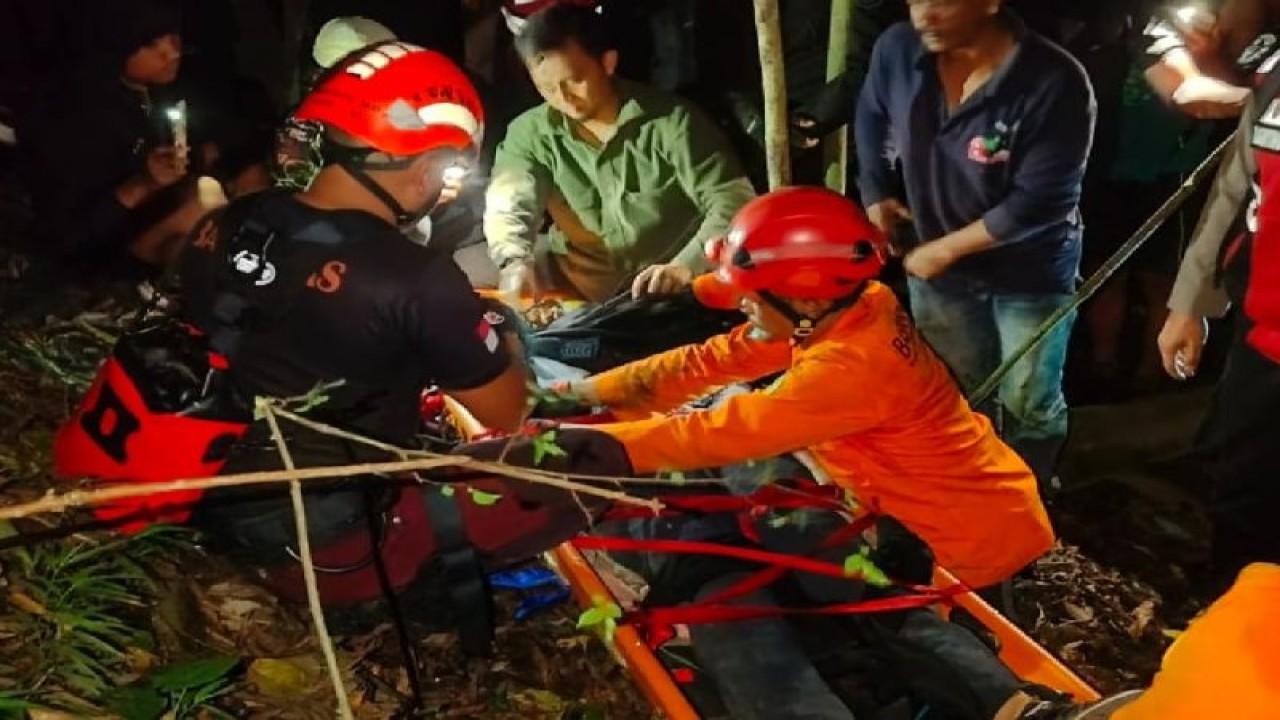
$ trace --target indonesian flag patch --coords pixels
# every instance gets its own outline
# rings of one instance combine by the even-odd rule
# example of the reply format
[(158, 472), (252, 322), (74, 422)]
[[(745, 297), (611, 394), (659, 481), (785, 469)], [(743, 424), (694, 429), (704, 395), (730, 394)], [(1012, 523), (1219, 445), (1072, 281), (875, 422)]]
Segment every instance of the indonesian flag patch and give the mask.
[(476, 328), (476, 334), (486, 348), (491, 353), (495, 353), (499, 345), (500, 340), (498, 334), (493, 325), (488, 319), (482, 317)]

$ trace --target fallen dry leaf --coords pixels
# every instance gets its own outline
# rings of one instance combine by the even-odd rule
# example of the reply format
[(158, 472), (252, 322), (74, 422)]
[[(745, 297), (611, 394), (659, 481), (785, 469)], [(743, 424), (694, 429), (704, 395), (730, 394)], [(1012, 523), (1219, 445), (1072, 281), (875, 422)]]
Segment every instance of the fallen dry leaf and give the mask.
[(247, 680), (256, 690), (264, 695), (286, 699), (292, 697), (305, 696), (317, 690), (319, 686), (328, 687), (328, 677), (322, 661), (317, 656), (298, 656), (289, 658), (263, 658), (255, 660), (250, 664), (247, 673)]
[(1078, 605), (1069, 601), (1064, 601), (1063, 606), (1069, 616), (1074, 620), (1080, 622), (1091, 622), (1095, 617), (1095, 612), (1089, 607)]
[(1149, 625), (1154, 618), (1155, 608), (1155, 603), (1151, 600), (1145, 600), (1136, 608), (1131, 613), (1133, 621), (1128, 628), (1129, 635), (1136, 640), (1142, 636)]

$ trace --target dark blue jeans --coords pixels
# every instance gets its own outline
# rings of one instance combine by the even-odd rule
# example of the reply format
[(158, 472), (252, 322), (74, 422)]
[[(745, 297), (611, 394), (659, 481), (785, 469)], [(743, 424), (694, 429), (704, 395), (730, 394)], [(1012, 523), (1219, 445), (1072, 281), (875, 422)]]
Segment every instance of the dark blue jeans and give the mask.
[[(921, 333), (954, 374), (966, 393), (976, 389), (999, 365), (1033, 335), (1044, 320), (1070, 299), (1069, 293), (1017, 294), (993, 292), (987, 283), (960, 276), (946, 276), (930, 281), (909, 278), (911, 312)], [(1022, 360), (1017, 363), (999, 386), (997, 400), (975, 408), (992, 416), (1004, 439), (1021, 455), (1044, 485), (1053, 477), (1057, 456), (1068, 430), (1068, 408), (1061, 388), (1068, 344), (1075, 318), (1074, 311)]]

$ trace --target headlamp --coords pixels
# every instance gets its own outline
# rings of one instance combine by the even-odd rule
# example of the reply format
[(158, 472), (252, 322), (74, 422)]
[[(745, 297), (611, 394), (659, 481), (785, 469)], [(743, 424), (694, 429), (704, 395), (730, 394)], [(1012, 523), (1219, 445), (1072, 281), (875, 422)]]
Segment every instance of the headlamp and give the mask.
[(460, 185), (470, 173), (470, 168), (461, 164), (454, 164), (445, 168), (442, 173), (442, 179), (446, 185)]
[(1214, 14), (1201, 4), (1191, 3), (1179, 7), (1173, 10), (1173, 16), (1177, 23), (1188, 28), (1202, 31), (1207, 30), (1213, 26), (1216, 20)]

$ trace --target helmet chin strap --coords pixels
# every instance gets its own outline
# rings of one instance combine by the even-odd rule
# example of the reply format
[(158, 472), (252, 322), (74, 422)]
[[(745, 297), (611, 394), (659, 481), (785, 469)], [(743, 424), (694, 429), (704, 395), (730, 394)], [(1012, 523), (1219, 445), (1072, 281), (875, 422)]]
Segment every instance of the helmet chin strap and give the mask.
[(371, 178), (358, 163), (346, 161), (336, 163), (380, 201), (393, 213), (396, 225), (401, 227), (411, 224), (417, 220), (420, 216), (409, 212), (384, 188)]
[(794, 327), (791, 336), (792, 344), (798, 344), (810, 337), (821, 322), (828, 317), (851, 306), (857, 302), (865, 291), (869, 283), (864, 281), (851, 292), (834, 300), (830, 306), (814, 317), (807, 316), (797, 311), (779, 297), (768, 291), (758, 291), (758, 295), (768, 304), (793, 323)]

